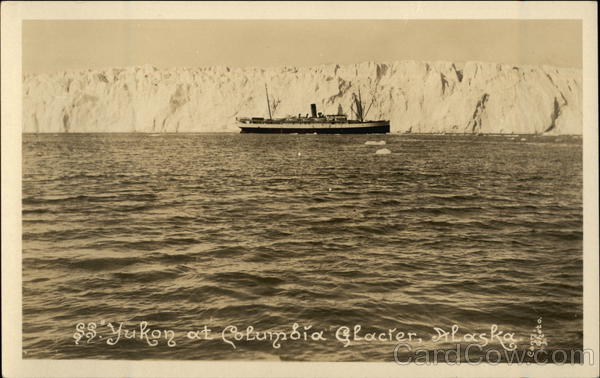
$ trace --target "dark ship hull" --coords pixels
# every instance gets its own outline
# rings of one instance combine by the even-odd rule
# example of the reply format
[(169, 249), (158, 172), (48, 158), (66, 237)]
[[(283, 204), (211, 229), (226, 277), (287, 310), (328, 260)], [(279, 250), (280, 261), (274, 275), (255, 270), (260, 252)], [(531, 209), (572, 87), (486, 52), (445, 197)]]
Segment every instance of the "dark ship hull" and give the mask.
[(390, 132), (390, 124), (386, 121), (376, 121), (353, 124), (322, 124), (310, 125), (276, 124), (252, 124), (241, 126), (241, 133), (285, 134), (384, 134)]

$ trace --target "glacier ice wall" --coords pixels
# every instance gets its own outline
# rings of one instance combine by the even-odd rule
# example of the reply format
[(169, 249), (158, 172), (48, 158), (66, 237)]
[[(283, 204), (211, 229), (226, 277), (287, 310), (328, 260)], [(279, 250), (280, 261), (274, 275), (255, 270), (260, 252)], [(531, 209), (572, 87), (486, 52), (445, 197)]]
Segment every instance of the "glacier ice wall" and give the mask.
[(391, 63), (363, 63), (351, 65), (324, 65), (312, 67), (237, 68), (221, 67), (160, 69), (150, 66), (29, 75), (23, 78), (23, 132), (187, 132), (237, 131), (235, 117), (268, 115), (264, 84), (268, 85), (274, 117), (310, 113), (310, 103), (316, 103), (320, 112), (336, 114), (340, 105), (351, 116), (352, 95), (360, 90), (367, 107), (371, 104), (367, 119), (390, 119), (392, 132), (503, 133), (517, 133), (582, 134), (582, 74), (580, 69), (561, 68), (545, 66), (521, 66), (476, 62), (461, 63), (400, 61)]

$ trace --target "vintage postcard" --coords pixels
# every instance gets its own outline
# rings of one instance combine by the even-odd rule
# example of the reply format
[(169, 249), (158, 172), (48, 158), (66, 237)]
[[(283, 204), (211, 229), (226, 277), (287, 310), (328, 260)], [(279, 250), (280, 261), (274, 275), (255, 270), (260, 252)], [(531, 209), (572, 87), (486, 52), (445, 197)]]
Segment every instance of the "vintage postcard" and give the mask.
[(2, 4), (2, 238), (3, 376), (48, 376), (598, 376), (598, 213), (597, 4), (590, 2), (484, 3), (310, 2), (288, 3), (236, 2), (180, 3), (158, 2), (8, 2)]

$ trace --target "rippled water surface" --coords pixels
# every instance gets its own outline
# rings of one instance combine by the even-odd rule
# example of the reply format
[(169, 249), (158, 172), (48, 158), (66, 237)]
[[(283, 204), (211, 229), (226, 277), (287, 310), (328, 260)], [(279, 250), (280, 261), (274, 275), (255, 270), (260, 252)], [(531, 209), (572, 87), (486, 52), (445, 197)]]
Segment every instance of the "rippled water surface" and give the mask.
[[(25, 358), (202, 359), (251, 359), (371, 361), (393, 360), (394, 341), (357, 341), (346, 347), (334, 337), (338, 327), (360, 325), (365, 330), (414, 332), (424, 339), (422, 345), (429, 348), (434, 326), (449, 329), (455, 323), (465, 332), (489, 332), (491, 323), (517, 334), (520, 349), (529, 347), (529, 336), (539, 316), (550, 348), (582, 347), (582, 146), (579, 137), (438, 136), (410, 135), (363, 136), (214, 134), (84, 134), (28, 135), (23, 136), (23, 354)], [(230, 324), (244, 330), (249, 324), (262, 331), (291, 330), (293, 323), (323, 331), (327, 341), (286, 341), (277, 349), (268, 342), (241, 340), (233, 347), (221, 339), (221, 330)], [(163, 338), (155, 348), (143, 340), (122, 338), (114, 347), (106, 344), (108, 322), (134, 330), (144, 320), (151, 328), (175, 331), (177, 346), (169, 347)], [(76, 346), (74, 336), (78, 322), (97, 322), (97, 337), (87, 344), (84, 336)], [(213, 340), (190, 340), (185, 337), (188, 330), (200, 330), (205, 325), (212, 330)], [(386, 140), (386, 146), (365, 145), (366, 140)], [(393, 152), (388, 155), (374, 155), (383, 146)]]

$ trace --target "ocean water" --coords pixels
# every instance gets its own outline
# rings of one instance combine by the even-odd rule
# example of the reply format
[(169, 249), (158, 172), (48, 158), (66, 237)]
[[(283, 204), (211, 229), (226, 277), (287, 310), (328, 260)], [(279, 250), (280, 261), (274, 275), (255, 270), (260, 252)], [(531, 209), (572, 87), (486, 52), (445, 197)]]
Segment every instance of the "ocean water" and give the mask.
[[(582, 347), (582, 149), (581, 138), (520, 136), (176, 134), (24, 134), (23, 139), (23, 257), (23, 358), (45, 358), (242, 360), (249, 359), (316, 361), (391, 361), (399, 332), (413, 333), (410, 346), (432, 349), (457, 343), (449, 339), (435, 340), (436, 328), (448, 331), (457, 324), (459, 342), (465, 344), (464, 334), (488, 333), (489, 346), (502, 347), (499, 337), (491, 338), (491, 325), (512, 336), (519, 351), (528, 349), (533, 328), (540, 324), (549, 349)], [(364, 145), (368, 141), (386, 140), (386, 146)], [(272, 341), (275, 332), (283, 332), (287, 340)], [(388, 148), (392, 154), (375, 155), (379, 148)], [(248, 325), (258, 332), (245, 334)], [(377, 331), (377, 341), (367, 337)]]

